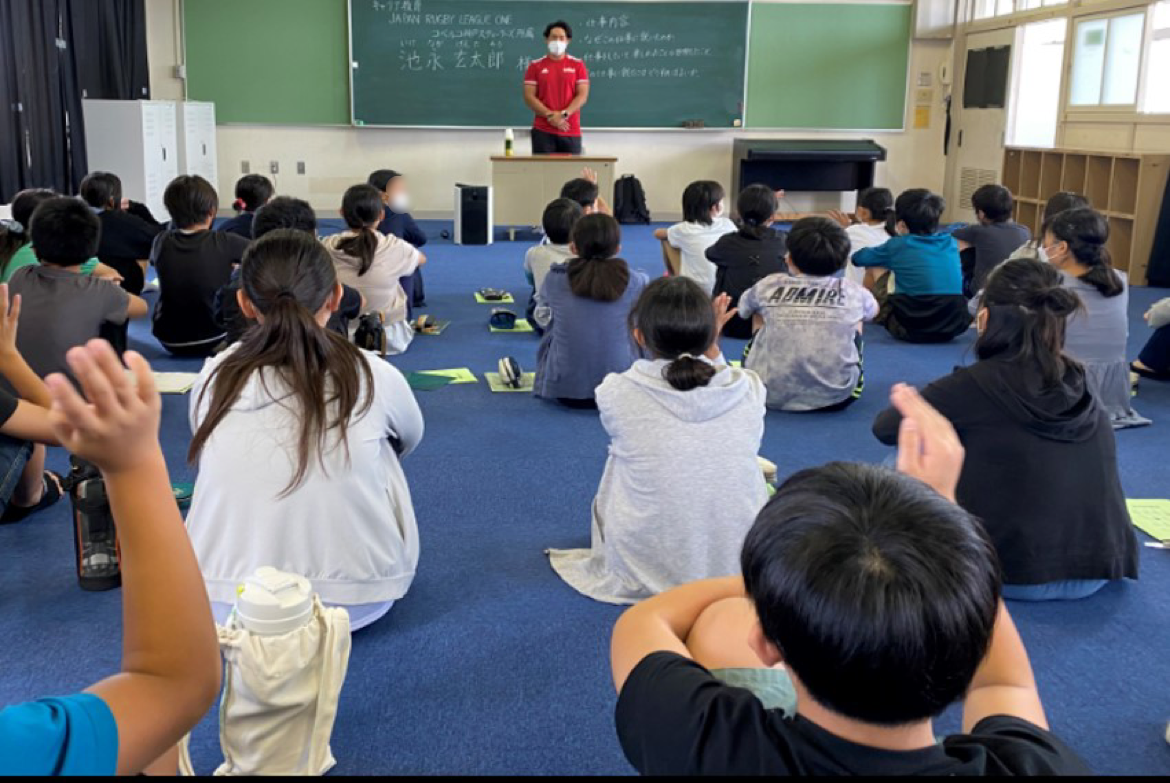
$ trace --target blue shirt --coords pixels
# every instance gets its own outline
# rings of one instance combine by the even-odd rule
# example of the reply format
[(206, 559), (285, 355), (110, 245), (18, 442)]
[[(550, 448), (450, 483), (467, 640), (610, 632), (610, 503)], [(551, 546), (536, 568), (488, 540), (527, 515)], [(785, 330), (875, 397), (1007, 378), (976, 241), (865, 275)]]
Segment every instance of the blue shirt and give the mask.
[(962, 276), (957, 240), (949, 234), (929, 235), (908, 235), (893, 237), (880, 246), (860, 250), (853, 256), (853, 264), (859, 267), (880, 267), (888, 269), (895, 274), (896, 293), (914, 296), (945, 295), (962, 295)]
[(115, 773), (118, 751), (118, 731), (114, 716), (104, 701), (89, 693), (59, 698), (49, 698), (9, 707), (0, 712), (0, 775), (58, 776), (63, 775), (110, 776)]
[(409, 213), (395, 213), (386, 207), (382, 221), (377, 228), (382, 234), (395, 236), (407, 242), (417, 248), (421, 248), (427, 244), (427, 238)]

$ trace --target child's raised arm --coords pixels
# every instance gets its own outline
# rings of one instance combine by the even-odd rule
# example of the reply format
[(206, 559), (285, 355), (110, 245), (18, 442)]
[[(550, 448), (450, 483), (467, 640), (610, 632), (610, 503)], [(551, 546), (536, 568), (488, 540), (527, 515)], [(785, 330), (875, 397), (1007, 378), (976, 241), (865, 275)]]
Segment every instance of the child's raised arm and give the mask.
[(60, 441), (70, 452), (97, 465), (103, 474), (121, 543), (124, 621), (122, 671), (87, 689), (107, 704), (118, 728), (117, 774), (137, 774), (173, 747), (205, 714), (218, 694), (221, 668), (216, 631), (202, 577), (173, 496), (158, 437), (161, 404), (148, 364), (138, 353), (128, 352), (125, 358), (136, 379), (132, 381), (107, 342), (96, 340), (70, 351), (66, 357), (85, 394), (84, 400), (62, 374), (47, 379), (52, 398), (51, 422)]

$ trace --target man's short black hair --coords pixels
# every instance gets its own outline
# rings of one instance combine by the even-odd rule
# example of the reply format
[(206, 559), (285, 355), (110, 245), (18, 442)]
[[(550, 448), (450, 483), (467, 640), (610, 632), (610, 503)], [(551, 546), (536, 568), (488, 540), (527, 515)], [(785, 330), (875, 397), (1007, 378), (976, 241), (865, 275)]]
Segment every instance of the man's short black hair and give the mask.
[(218, 196), (214, 187), (205, 179), (199, 176), (182, 175), (176, 178), (169, 184), (164, 193), (164, 204), (171, 217), (173, 225), (180, 229), (186, 229), (199, 224), (215, 214), (218, 209)]
[(946, 208), (946, 200), (926, 189), (911, 189), (901, 193), (895, 203), (896, 220), (905, 224), (910, 234), (917, 235), (929, 235), (937, 233), (941, 217)]
[(87, 204), (78, 198), (64, 197), (55, 197), (41, 203), (36, 209), (31, 218), (30, 236), (36, 256), (42, 263), (64, 267), (79, 266), (95, 256), (98, 249), (102, 227), (97, 216)]
[(982, 212), (987, 219), (994, 223), (1002, 223), (1011, 219), (1014, 209), (1014, 199), (1010, 190), (1002, 185), (988, 184), (977, 189), (972, 196), (972, 207), (977, 212)]
[(371, 173), (367, 180), (368, 184), (376, 188), (381, 192), (385, 192), (390, 183), (395, 179), (402, 176), (399, 172), (389, 169), (381, 169)]
[(274, 230), (281, 229), (294, 229), (315, 235), (318, 227), (315, 211), (307, 201), (282, 195), (271, 200), (255, 213), (252, 224), (253, 239), (258, 239)]
[(566, 198), (558, 198), (547, 205), (542, 216), (542, 227), (549, 242), (555, 245), (566, 245), (570, 243), (573, 229), (576, 224), (584, 215), (583, 208), (576, 201)]
[(91, 207), (97, 209), (121, 209), (122, 195), (122, 184), (120, 178), (110, 172), (97, 171), (89, 174), (82, 180), (79, 190), (80, 197)]
[(785, 663), (818, 703), (845, 717), (875, 725), (896, 726), (933, 718), (965, 694), (988, 649), (1000, 602), (1000, 570), (995, 550), (977, 519), (920, 481), (878, 466), (835, 463), (798, 473), (788, 480), (760, 513), (743, 546), (742, 566), (747, 592), (757, 612), (765, 636), (779, 649)]
[(594, 206), (600, 194), (599, 187), (595, 184), (583, 178), (578, 178), (569, 181), (563, 186), (560, 196), (575, 201), (583, 208), (589, 208)]
[(548, 39), (554, 29), (559, 28), (564, 30), (567, 37), (570, 41), (573, 37), (572, 30), (569, 24), (562, 20), (558, 20), (547, 25), (544, 31), (544, 38)]
[(845, 230), (835, 221), (826, 218), (810, 217), (795, 221), (788, 235), (787, 244), (792, 262), (801, 273), (814, 276), (825, 277), (835, 274), (845, 267), (849, 257), (851, 242)]

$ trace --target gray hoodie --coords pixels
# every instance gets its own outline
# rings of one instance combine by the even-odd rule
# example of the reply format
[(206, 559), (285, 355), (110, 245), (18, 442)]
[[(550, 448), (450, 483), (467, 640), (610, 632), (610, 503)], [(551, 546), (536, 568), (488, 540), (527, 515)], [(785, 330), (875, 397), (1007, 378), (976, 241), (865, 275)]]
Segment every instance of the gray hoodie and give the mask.
[(768, 496), (757, 458), (764, 427), (766, 389), (755, 373), (718, 364), (719, 370), (707, 386), (682, 393), (662, 378), (667, 361), (639, 360), (625, 373), (608, 375), (595, 393), (603, 425), (611, 437), (608, 460), (592, 510), (592, 549), (550, 551), (552, 566), (574, 589), (597, 600), (626, 605), (694, 580), (738, 574), (742, 541)]

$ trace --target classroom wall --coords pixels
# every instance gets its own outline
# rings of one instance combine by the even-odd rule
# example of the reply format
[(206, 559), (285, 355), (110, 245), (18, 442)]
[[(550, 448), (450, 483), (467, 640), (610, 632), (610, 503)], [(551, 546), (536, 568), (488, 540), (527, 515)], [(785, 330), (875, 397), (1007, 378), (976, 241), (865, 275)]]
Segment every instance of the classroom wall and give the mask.
[[(376, 168), (393, 167), (410, 175), (416, 215), (427, 217), (449, 217), (452, 211), (454, 182), (481, 183), (490, 182), (489, 156), (503, 150), (502, 132), (466, 130), (360, 129), (345, 127), (298, 127), (237, 125), (219, 128), (218, 145), (221, 196), (229, 195), (245, 160), (254, 172), (268, 174), (270, 161), (278, 161), (281, 173), (274, 178), (279, 192), (304, 198), (325, 214), (337, 210), (343, 190)], [(914, 41), (911, 62), (911, 79), (916, 82), (918, 73), (931, 73), (934, 86), (930, 128), (896, 133), (855, 134), (798, 132), (792, 133), (700, 131), (588, 131), (588, 107), (585, 111), (587, 152), (618, 157), (617, 174), (637, 174), (645, 188), (649, 206), (655, 220), (678, 220), (682, 190), (693, 179), (713, 179), (730, 184), (733, 138), (872, 138), (889, 150), (889, 161), (878, 169), (878, 183), (896, 190), (918, 186), (942, 190), (944, 177), (943, 113), (937, 79), (940, 64), (950, 61), (950, 43), (943, 41)], [(181, 62), (181, 25), (180, 0), (147, 0), (153, 95), (161, 99), (182, 99), (183, 83), (174, 77), (174, 67)], [(800, 211), (852, 206), (851, 199), (835, 194), (792, 194), (782, 209)], [(527, 133), (517, 132), (517, 147), (522, 152), (528, 148)], [(906, 110), (913, 115), (915, 99), (912, 93)], [(297, 175), (297, 163), (305, 162), (305, 175)], [(783, 74), (778, 74), (778, 90), (782, 90)], [(514, 99), (521, 100), (519, 84)]]

